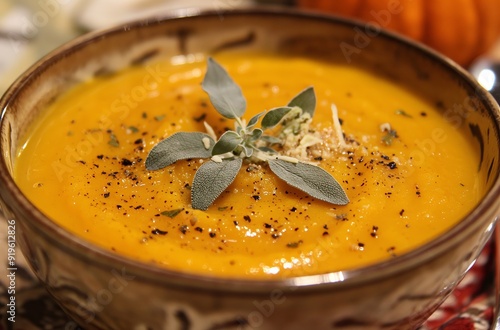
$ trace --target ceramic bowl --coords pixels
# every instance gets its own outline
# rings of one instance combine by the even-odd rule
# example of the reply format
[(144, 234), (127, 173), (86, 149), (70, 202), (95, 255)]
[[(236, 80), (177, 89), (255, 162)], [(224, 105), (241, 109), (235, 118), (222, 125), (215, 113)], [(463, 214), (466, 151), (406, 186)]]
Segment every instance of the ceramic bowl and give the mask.
[[(230, 12), (184, 12), (182, 16), (171, 15), (132, 23), (105, 31), (89, 34), (64, 45), (36, 63), (14, 83), (1, 100), (1, 127), (0, 193), (5, 217), (15, 220), (17, 240), (31, 267), (53, 297), (80, 326), (86, 329), (198, 329), (203, 330), (242, 329), (414, 329), (426, 319), (450, 293), (471, 266), (490, 237), (500, 208), (499, 113), (496, 103), (465, 70), (433, 51), (380, 29), (376, 24), (368, 25), (329, 16), (278, 9), (250, 9)], [(276, 280), (252, 280), (222, 279), (175, 272), (125, 258), (95, 246), (66, 231), (45, 216), (24, 197), (12, 178), (12, 169), (20, 138), (40, 111), (67, 89), (92, 76), (111, 73), (127, 66), (150, 61), (159, 57), (195, 53), (216, 53), (222, 50), (240, 52), (259, 50), (292, 53), (374, 69), (381, 75), (417, 90), (440, 105), (444, 115), (454, 118), (456, 126), (466, 126), (469, 136), (482, 152), (478, 170), (486, 174), (488, 191), (480, 203), (452, 229), (416, 250), (375, 265), (354, 270)]]

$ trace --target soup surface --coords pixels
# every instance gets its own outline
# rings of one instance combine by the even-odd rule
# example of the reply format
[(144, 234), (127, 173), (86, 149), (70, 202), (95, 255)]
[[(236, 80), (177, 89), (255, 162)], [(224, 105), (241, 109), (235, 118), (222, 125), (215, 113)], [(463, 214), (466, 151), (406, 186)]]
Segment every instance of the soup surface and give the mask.
[[(484, 188), (477, 174), (478, 155), (465, 136), (443, 118), (432, 103), (398, 84), (361, 69), (299, 58), (262, 55), (239, 56), (226, 54), (215, 57), (241, 87), (248, 104), (246, 119), (264, 110), (286, 105), (292, 97), (308, 86), (314, 86), (318, 105), (310, 129), (321, 136), (325, 142), (305, 150), (305, 160), (316, 164), (332, 174), (344, 188), (350, 200), (346, 206), (337, 206), (312, 198), (277, 178), (265, 164), (244, 164), (235, 180), (205, 212), (191, 208), (190, 189), (195, 171), (203, 162), (198, 159), (182, 160), (161, 170), (147, 172), (144, 163), (150, 149), (162, 139), (176, 132), (205, 131), (204, 120), (213, 127), (218, 136), (228, 129), (234, 129), (233, 121), (222, 118), (214, 109), (200, 85), (206, 69), (206, 58), (202, 55), (192, 55), (130, 69), (83, 83), (56, 100), (34, 125), (19, 151), (15, 166), (16, 180), (27, 197), (53, 220), (77, 235), (103, 248), (128, 257), (179, 271), (227, 277), (259, 278), (304, 275), (351, 269), (375, 263), (404, 253), (421, 245), (443, 232), (471, 210), (481, 196)], [(331, 148), (333, 122), (331, 104), (336, 105), (348, 147), (339, 149)]]

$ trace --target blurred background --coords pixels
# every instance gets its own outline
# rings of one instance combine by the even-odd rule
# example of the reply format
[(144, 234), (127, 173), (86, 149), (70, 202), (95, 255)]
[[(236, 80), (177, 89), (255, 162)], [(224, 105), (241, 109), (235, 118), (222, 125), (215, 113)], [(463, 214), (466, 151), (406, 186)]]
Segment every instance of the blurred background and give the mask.
[(221, 11), (252, 6), (285, 6), (333, 13), (365, 21), (376, 28), (381, 27), (394, 30), (418, 41), (422, 42), (447, 55), (467, 68), (478, 56), (488, 52), (499, 55), (500, 50), (493, 51), (494, 47), (499, 48), (500, 24), (500, 0), (296, 0), (52, 0), (0, 0), (0, 93), (4, 92), (14, 79), (38, 59), (61, 44), (83, 33), (123, 23), (129, 20), (158, 15), (170, 11), (177, 11), (184, 15), (189, 15), (203, 9)]
[(204, 9), (220, 11), (243, 7), (254, 6), (258, 4), (275, 5), (289, 5), (290, 1), (220, 0), (0, 0), (0, 93), (3, 93), (13, 80), (38, 59), (60, 45), (74, 38), (79, 35), (93, 30), (102, 29), (136, 19), (158, 15), (171, 11), (176, 11), (183, 15), (190, 15)]

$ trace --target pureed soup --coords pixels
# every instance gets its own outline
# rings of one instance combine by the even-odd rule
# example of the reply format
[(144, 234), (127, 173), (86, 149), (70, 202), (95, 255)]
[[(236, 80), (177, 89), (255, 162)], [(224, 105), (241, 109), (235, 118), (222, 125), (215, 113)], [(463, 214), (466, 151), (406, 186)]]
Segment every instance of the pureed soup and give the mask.
[[(202, 55), (191, 55), (127, 70), (83, 83), (57, 99), (35, 123), (19, 151), (15, 166), (16, 181), (29, 199), (56, 223), (91, 242), (115, 253), (178, 271), (226, 277), (267, 278), (315, 274), (356, 268), (400, 255), (421, 245), (445, 231), (470, 211), (485, 191), (477, 172), (478, 154), (466, 137), (439, 113), (435, 104), (410, 90), (363, 69), (303, 58), (268, 55), (224, 55), (215, 58), (241, 88), (247, 102), (246, 120), (263, 111), (285, 105), (300, 91), (313, 85), (317, 101), (315, 114), (309, 126), (288, 134), (283, 154), (320, 167), (330, 173), (342, 186), (350, 201), (346, 206), (335, 205), (316, 199), (278, 178), (265, 163), (244, 161), (234, 181), (206, 210), (194, 209), (191, 204), (193, 178), (198, 168), (211, 158), (180, 160), (160, 170), (146, 170), (145, 161), (151, 148), (176, 132), (207, 132), (206, 122), (219, 138), (226, 130), (234, 130), (234, 122), (223, 117), (215, 110), (201, 85), (207, 66), (207, 58)], [(332, 103), (338, 110), (338, 118), (332, 112)]]

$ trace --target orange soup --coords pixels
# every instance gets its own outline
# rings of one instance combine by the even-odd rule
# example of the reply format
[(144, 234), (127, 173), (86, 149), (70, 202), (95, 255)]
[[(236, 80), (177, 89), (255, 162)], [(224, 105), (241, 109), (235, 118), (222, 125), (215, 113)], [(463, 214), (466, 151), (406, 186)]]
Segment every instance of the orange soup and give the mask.
[[(194, 174), (205, 160), (195, 159), (180, 160), (160, 170), (148, 171), (144, 162), (150, 150), (161, 140), (177, 132), (205, 132), (207, 122), (218, 136), (235, 126), (232, 121), (222, 118), (213, 107), (200, 85), (206, 70), (206, 56), (192, 55), (139, 67), (134, 67), (112, 75), (95, 78), (78, 86), (56, 100), (35, 123), (20, 148), (15, 166), (16, 180), (29, 199), (54, 221), (75, 234), (105, 249), (124, 256), (177, 271), (223, 277), (258, 278), (276, 278), (332, 272), (366, 266), (408, 252), (444, 232), (470, 211), (478, 202), (484, 190), (477, 172), (478, 154), (461, 131), (445, 120), (433, 103), (408, 89), (365, 70), (302, 58), (258, 54), (245, 56), (224, 54), (215, 57), (240, 86), (247, 101), (246, 121), (259, 112), (287, 104), (292, 97), (309, 86), (314, 86), (317, 100), (316, 111), (308, 130), (323, 140), (315, 145), (289, 147), (286, 153), (327, 170), (342, 185), (350, 201), (346, 206), (335, 205), (313, 198), (276, 177), (266, 164), (245, 161), (237, 177), (207, 210), (194, 209), (191, 204), (191, 190)], [(335, 148), (335, 118), (331, 110), (332, 104), (336, 105), (346, 147)]]

